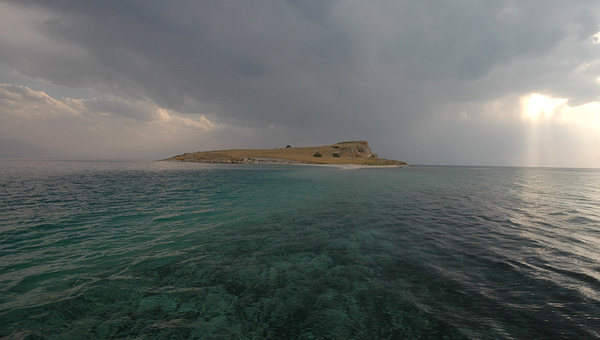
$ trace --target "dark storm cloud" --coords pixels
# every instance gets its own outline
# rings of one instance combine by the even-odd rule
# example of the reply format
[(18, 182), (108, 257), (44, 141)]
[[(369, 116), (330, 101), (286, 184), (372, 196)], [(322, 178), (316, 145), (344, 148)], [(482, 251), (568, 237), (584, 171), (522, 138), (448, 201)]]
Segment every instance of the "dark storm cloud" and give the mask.
[[(170, 6), (145, 2), (120, 2), (116, 4), (104, 2), (56, 2), (51, 6), (41, 1), (40, 6), (47, 6), (55, 17), (38, 28), (57, 42), (75, 43), (90, 53), (90, 58), (72, 62), (46, 55), (31, 56), (27, 63), (36, 67), (28, 72), (67, 86), (103, 86), (119, 94), (123, 92), (133, 96), (144, 94), (150, 96), (159, 104), (181, 110), (186, 97), (218, 104), (222, 109), (221, 114), (239, 119), (260, 120), (284, 116), (293, 117), (297, 114), (310, 115), (325, 110), (330, 103), (324, 102), (333, 84), (319, 80), (335, 71), (326, 68), (333, 67), (344, 59), (345, 41), (336, 33), (317, 25), (305, 18), (309, 7), (299, 10), (284, 5), (266, 6), (235, 3), (220, 3), (210, 4), (183, 2)], [(17, 66), (21, 56), (8, 55)]]
[[(19, 0), (7, 3), (45, 12), (48, 17), (35, 28), (61, 49), (30, 47), (35, 53), (24, 54), (13, 48), (0, 48), (0, 59), (23, 74), (74, 88), (92, 88), (104, 93), (134, 98), (150, 98), (158, 105), (181, 112), (201, 113), (208, 104), (220, 120), (253, 126), (281, 125), (301, 131), (332, 131), (329, 138), (336, 138), (350, 132), (366, 138), (376, 135), (380, 143), (407, 143), (437, 115), (437, 107), (446, 103), (483, 103), (506, 96), (530, 93), (536, 91), (582, 103), (598, 99), (598, 67), (591, 65), (583, 72), (578, 72), (582, 65), (597, 58), (598, 47), (591, 42), (599, 29), (600, 2), (596, 1), (387, 1), (377, 2), (355, 1), (217, 1), (53, 1)], [(450, 120), (441, 130), (455, 131), (457, 139), (462, 134), (459, 120)], [(432, 145), (421, 145), (412, 150), (421, 150)]]

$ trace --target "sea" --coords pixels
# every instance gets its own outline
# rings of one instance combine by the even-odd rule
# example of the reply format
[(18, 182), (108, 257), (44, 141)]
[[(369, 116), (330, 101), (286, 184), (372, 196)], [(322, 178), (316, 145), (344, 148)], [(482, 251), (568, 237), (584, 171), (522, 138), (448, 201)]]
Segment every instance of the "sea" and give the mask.
[(600, 169), (424, 166), (343, 170), (337, 168), (287, 165), (233, 165), (142, 161), (57, 160), (0, 160), (0, 339), (540, 339), (600, 339)]

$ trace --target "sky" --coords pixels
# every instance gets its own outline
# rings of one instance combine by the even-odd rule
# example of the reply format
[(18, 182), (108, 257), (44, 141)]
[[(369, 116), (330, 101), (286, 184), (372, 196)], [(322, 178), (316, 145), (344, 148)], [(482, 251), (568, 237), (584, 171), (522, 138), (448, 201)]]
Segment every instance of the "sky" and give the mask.
[(0, 0), (0, 156), (133, 159), (157, 159), (200, 150), (321, 145), (348, 140), (367, 140), (376, 154), (414, 164), (525, 166), (600, 167), (600, 1), (557, 0), (357, 1), (308, 0), (304, 1), (176, 1)]

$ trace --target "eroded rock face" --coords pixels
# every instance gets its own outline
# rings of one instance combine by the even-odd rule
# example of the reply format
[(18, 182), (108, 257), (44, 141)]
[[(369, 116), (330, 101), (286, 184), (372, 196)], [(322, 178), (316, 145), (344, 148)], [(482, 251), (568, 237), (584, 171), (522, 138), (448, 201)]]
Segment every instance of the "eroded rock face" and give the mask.
[(370, 158), (372, 154), (372, 151), (367, 141), (349, 141), (337, 143), (332, 146), (338, 152), (343, 155), (351, 155), (357, 157), (357, 156), (366, 159)]

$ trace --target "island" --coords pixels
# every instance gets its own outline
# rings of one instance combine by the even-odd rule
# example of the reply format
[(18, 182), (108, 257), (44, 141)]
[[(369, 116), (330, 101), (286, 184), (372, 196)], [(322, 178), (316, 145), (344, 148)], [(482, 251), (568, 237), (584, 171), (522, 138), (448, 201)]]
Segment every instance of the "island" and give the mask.
[(199, 151), (191, 153), (186, 153), (162, 160), (164, 161), (171, 161), (213, 163), (246, 164), (301, 164), (324, 165), (341, 165), (346, 164), (372, 166), (407, 166), (407, 163), (400, 161), (381, 158), (373, 153), (367, 141), (348, 141), (336, 143), (331, 145), (304, 147), (293, 147), (289, 145), (283, 148), (265, 149), (237, 149), (210, 151)]

